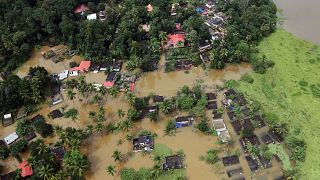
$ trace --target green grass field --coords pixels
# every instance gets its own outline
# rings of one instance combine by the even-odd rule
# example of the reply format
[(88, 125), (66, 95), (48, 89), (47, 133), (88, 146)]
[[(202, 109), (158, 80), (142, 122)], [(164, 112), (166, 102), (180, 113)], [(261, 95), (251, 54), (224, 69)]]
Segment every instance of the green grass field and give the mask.
[(261, 104), (266, 112), (272, 112), (278, 115), (281, 121), (288, 123), (291, 130), (295, 130), (295, 132), (300, 132), (298, 136), (306, 141), (307, 145), (307, 154), (305, 162), (298, 165), (301, 169), (302, 175), (305, 179), (318, 179), (320, 176), (320, 117), (320, 99), (319, 95), (320, 89), (320, 47), (308, 42), (298, 39), (286, 31), (279, 29), (269, 37), (263, 40), (259, 47), (261, 53), (265, 54), (267, 58), (275, 62), (274, 68), (268, 70), (266, 74), (262, 75), (254, 73), (251, 74), (254, 79), (254, 83), (252, 84), (241, 82), (238, 88), (243, 92), (251, 99), (257, 99)]

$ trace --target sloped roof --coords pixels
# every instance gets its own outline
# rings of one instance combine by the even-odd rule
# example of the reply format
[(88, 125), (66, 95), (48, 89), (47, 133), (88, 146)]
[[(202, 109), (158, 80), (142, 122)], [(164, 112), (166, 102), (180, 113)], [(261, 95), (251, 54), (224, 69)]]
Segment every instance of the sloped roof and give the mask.
[(33, 171), (32, 168), (27, 161), (24, 161), (20, 163), (18, 167), (18, 168), (22, 170), (21, 175), (23, 177), (25, 177), (33, 175)]
[(147, 5), (147, 10), (148, 12), (152, 12), (153, 10), (153, 6), (150, 4)]
[(90, 67), (91, 63), (91, 61), (81, 61), (79, 66), (77, 67), (72, 68), (71, 71), (88, 71)]
[(175, 46), (178, 42), (185, 42), (185, 35), (183, 34), (169, 34), (167, 37), (167, 45), (169, 46), (173, 46), (171, 45)]
[(74, 11), (74, 13), (78, 13), (76, 14), (84, 12), (89, 10), (89, 9), (86, 5), (82, 4), (78, 6), (77, 6)]
[(114, 85), (114, 83), (110, 81), (106, 81), (106, 83), (105, 81), (103, 85), (106, 87), (113, 87)]
[(130, 83), (130, 91), (133, 92), (135, 88), (135, 83)]

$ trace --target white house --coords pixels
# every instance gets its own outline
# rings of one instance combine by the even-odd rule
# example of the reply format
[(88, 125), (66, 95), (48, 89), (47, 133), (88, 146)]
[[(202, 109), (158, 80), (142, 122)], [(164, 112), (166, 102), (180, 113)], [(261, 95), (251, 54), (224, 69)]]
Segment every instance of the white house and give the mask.
[(88, 20), (96, 20), (97, 18), (97, 14), (95, 13), (91, 14), (90, 13), (87, 17)]
[(10, 134), (4, 138), (4, 142), (5, 141), (7, 145), (9, 145), (19, 138), (19, 136), (15, 133), (17, 132), (14, 132)]
[(67, 70), (65, 70), (63, 71), (58, 74), (59, 80), (63, 80), (67, 78), (68, 76), (69, 71)]

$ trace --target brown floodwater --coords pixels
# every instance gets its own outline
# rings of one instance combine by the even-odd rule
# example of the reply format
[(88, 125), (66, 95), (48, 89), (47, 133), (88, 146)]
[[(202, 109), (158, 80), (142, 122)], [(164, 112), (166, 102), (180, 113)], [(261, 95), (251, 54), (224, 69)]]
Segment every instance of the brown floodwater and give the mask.
[(320, 25), (319, 21), (320, 13), (319, 9), (320, 5), (320, 0), (304, 0), (306, 1), (300, 0), (274, 0), (278, 7), (278, 8), (283, 10), (283, 15), (285, 19), (283, 26), (286, 30), (303, 39), (310, 41), (317, 44), (320, 44)]
[[(178, 114), (178, 112), (170, 116), (160, 116), (160, 120), (156, 123), (152, 122), (147, 118), (141, 121), (134, 123), (134, 129), (130, 132), (121, 132), (114, 134), (104, 135), (98, 134), (94, 135), (85, 141), (81, 147), (81, 151), (87, 155), (92, 166), (85, 177), (90, 180), (109, 179), (120, 179), (119, 172), (123, 167), (138, 169), (144, 167), (152, 167), (154, 163), (152, 159), (152, 155), (143, 155), (140, 153), (131, 153), (132, 149), (131, 143), (126, 140), (126, 134), (136, 133), (142, 130), (149, 130), (159, 135), (155, 140), (155, 144), (164, 144), (174, 152), (182, 149), (186, 155), (186, 160), (185, 160), (187, 177), (192, 180), (195, 179), (228, 179), (222, 164), (215, 166), (210, 166), (198, 158), (203, 155), (211, 148), (219, 148), (217, 136), (208, 136), (201, 133), (194, 127), (190, 127), (179, 129), (175, 136), (166, 136), (164, 133), (166, 122)], [(136, 96), (144, 96), (153, 93), (168, 96), (174, 95), (177, 90), (184, 85), (192, 86), (196, 80), (203, 80), (203, 85), (206, 91), (213, 91), (216, 85), (221, 85), (225, 80), (232, 79), (239, 79), (243, 74), (252, 70), (249, 64), (233, 65), (229, 65), (223, 70), (204, 70), (201, 68), (194, 68), (187, 73), (182, 71), (167, 73), (163, 73), (164, 59), (162, 55), (159, 65), (160, 67), (158, 71), (144, 74), (138, 81), (135, 92)], [(39, 114), (44, 115), (49, 123), (55, 125), (65, 127), (84, 128), (88, 125), (97, 123), (91, 120), (88, 115), (90, 111), (99, 111), (99, 105), (105, 109), (106, 113), (106, 124), (120, 120), (117, 114), (117, 109), (122, 109), (126, 111), (130, 108), (123, 94), (119, 94), (115, 99), (109, 95), (104, 96), (99, 104), (89, 104), (94, 94), (84, 98), (77, 94), (76, 99), (72, 101), (67, 99), (66, 92), (62, 91), (64, 98), (64, 102), (52, 107), (49, 106), (49, 101), (42, 105), (39, 111), (33, 115)], [(46, 67), (50, 73), (54, 72), (58, 73), (68, 66), (69, 60), (55, 64), (49, 60), (44, 60), (39, 54), (44, 50), (48, 50), (48, 47), (43, 47), (39, 50), (35, 50), (32, 54), (31, 59), (15, 72), (20, 76), (24, 76), (28, 72), (29, 68), (37, 65)], [(276, 165), (271, 169), (253, 174), (250, 171), (243, 157), (240, 157), (240, 161), (243, 168), (246, 179), (261, 179), (258, 177), (267, 177), (267, 179), (272, 179), (273, 175), (279, 173), (280, 166)], [(79, 110), (79, 116), (76, 122), (63, 117), (58, 119), (53, 120), (47, 117), (48, 113), (55, 109), (66, 110), (73, 107)], [(106, 76), (104, 73), (86, 73), (86, 81), (93, 83), (103, 83)], [(1, 164), (7, 164), (3, 172), (9, 172), (17, 168), (18, 162), (13, 158), (9, 158), (5, 162), (1, 161)], [(117, 149), (125, 154), (125, 161), (121, 163), (113, 162), (112, 153)], [(14, 131), (16, 125), (12, 125), (8, 127), (0, 127), (0, 136), (2, 137)], [(115, 165), (118, 173), (113, 177), (107, 174), (106, 169), (107, 165)], [(223, 149), (221, 157), (239, 148), (239, 144), (235, 144), (230, 150)], [(58, 139), (57, 135), (44, 139), (47, 144), (54, 144)], [(81, 57), (76, 56), (71, 59), (78, 61), (82, 61)], [(207, 116), (211, 120), (211, 112), (207, 112)], [(228, 129), (232, 126), (227, 123)], [(222, 95), (217, 96), (221, 99)]]
[(160, 61), (160, 66), (158, 71), (147, 73), (138, 80), (136, 88), (136, 93), (141, 96), (145, 96), (153, 93), (166, 96), (173, 96), (179, 88), (185, 85), (190, 86), (194, 85), (197, 80), (203, 81), (203, 85), (207, 86), (218, 85), (222, 85), (225, 81), (230, 79), (239, 80), (242, 75), (251, 71), (252, 69), (250, 65), (246, 63), (244, 63), (237, 65), (227, 64), (223, 70), (204, 70), (200, 67), (195, 67), (188, 71), (177, 71), (166, 73), (164, 72), (163, 68), (165, 60), (162, 55)]

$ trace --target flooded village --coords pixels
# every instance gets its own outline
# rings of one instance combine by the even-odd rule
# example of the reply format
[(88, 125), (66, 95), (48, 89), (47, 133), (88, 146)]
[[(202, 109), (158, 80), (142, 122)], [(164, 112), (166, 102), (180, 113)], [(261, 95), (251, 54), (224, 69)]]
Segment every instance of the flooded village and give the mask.
[[(8, 112), (3, 119), (0, 134), (4, 146), (11, 146), (21, 139), (26, 139), (29, 144), (41, 139), (50, 147), (50, 151), (59, 163), (63, 162), (65, 152), (72, 149), (68, 143), (78, 144), (80, 152), (87, 156), (90, 166), (89, 170), (84, 175), (84, 179), (120, 179), (122, 170), (132, 168), (136, 171), (146, 168), (159, 171), (159, 179), (212, 179), (251, 179), (264, 180), (283, 179), (282, 163), (277, 154), (267, 154), (269, 145), (283, 145), (283, 139), (280, 134), (270, 128), (257, 107), (240, 92), (225, 85), (230, 80), (239, 80), (244, 75), (252, 71), (252, 65), (244, 62), (237, 64), (227, 63), (223, 69), (209, 69), (209, 53), (215, 40), (223, 39), (226, 33), (225, 27), (228, 16), (221, 12), (216, 12), (216, 1), (209, 1), (195, 8), (196, 13), (204, 19), (205, 24), (209, 29), (210, 39), (199, 44), (197, 58), (200, 63), (190, 57), (191, 46), (186, 39), (187, 34), (180, 23), (175, 23), (175, 31), (166, 35), (162, 43), (162, 49), (159, 59), (151, 58), (154, 70), (149, 72), (130, 70), (130, 64), (122, 59), (94, 61), (79, 55), (64, 44), (52, 46), (45, 45), (33, 50), (29, 59), (13, 72), (21, 78), (30, 76), (30, 68), (39, 67), (45, 68), (49, 74), (50, 84), (45, 101), (32, 113), (18, 119), (18, 112)], [(31, 151), (27, 150), (19, 154), (23, 161), (19, 163), (18, 158), (10, 157), (0, 162), (3, 167), (1, 179), (10, 178), (16, 169), (20, 169), (24, 178), (32, 176), (32, 164), (29, 159)], [(33, 122), (44, 119), (47, 124), (53, 125), (54, 134), (46, 137), (32, 131), (32, 137), (21, 137), (16, 134), (17, 123), (23, 119)], [(62, 141), (63, 129), (73, 128), (72, 134), (76, 136), (79, 130), (87, 135), (78, 142), (67, 142), (67, 136)], [(88, 14), (87, 20), (104, 19), (104, 12)], [(183, 8), (183, 4), (174, 3), (171, 9), (171, 15), (175, 16), (178, 8)], [(154, 10), (150, 3), (146, 8), (149, 13)], [(146, 24), (143, 29), (147, 32), (150, 27)], [(67, 114), (75, 112), (75, 116)], [(116, 158), (116, 151), (119, 159)]]

